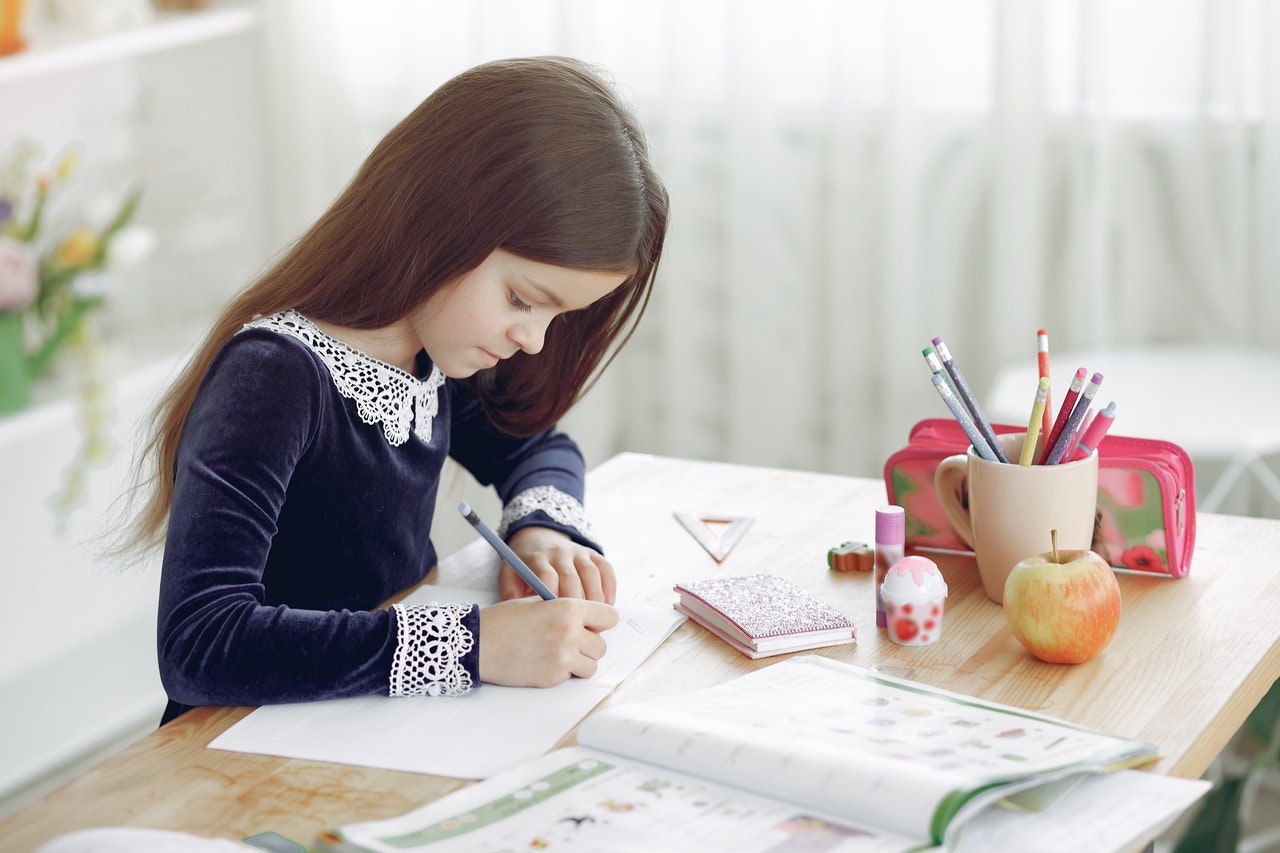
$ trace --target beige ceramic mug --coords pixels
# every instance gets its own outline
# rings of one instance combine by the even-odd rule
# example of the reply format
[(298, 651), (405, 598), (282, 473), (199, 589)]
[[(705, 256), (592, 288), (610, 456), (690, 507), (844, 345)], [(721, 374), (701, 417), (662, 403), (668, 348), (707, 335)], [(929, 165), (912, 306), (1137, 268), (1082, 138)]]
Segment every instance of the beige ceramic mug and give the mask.
[[(1057, 530), (1058, 550), (1088, 550), (1092, 544), (1096, 510), (1098, 465), (1096, 450), (1083, 460), (1053, 465), (1028, 465), (994, 462), (982, 458), (970, 447), (966, 454), (948, 457), (937, 466), (934, 483), (940, 505), (958, 537), (974, 550), (984, 589), (990, 599), (1001, 604), (1006, 578), (1019, 561), (1051, 550), (1050, 530)], [(1010, 461), (1019, 459), (1025, 434), (1013, 433), (998, 436)]]

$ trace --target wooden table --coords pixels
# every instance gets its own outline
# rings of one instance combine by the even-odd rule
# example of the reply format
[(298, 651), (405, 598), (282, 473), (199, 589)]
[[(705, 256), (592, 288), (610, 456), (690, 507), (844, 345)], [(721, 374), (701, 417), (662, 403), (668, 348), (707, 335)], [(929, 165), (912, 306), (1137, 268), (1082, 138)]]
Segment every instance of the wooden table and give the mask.
[[(846, 540), (873, 541), (875, 508), (886, 500), (882, 481), (625, 454), (590, 473), (587, 500), (595, 525), (621, 578), (620, 603), (670, 604), (676, 580), (772, 571), (789, 577), (847, 613), (858, 624), (859, 643), (814, 653), (1159, 744), (1164, 754), (1152, 770), (1192, 779), (1200, 776), (1280, 673), (1280, 621), (1273, 613), (1280, 596), (1280, 521), (1202, 514), (1190, 576), (1179, 580), (1121, 574), (1124, 613), (1117, 635), (1101, 657), (1077, 666), (1043, 664), (1028, 655), (1012, 637), (999, 606), (986, 599), (970, 557), (934, 554), (951, 588), (941, 640), (933, 646), (904, 647), (893, 644), (876, 625), (870, 573), (832, 573), (826, 567), (826, 550)], [(246, 708), (201, 708), (156, 731), (0, 824), (5, 850), (29, 851), (47, 839), (81, 827), (119, 825), (161, 827), (235, 839), (271, 830), (304, 844), (330, 826), (397, 815), (468, 783), (457, 779), (206, 749), (207, 742), (250, 711)], [(749, 660), (692, 623), (685, 623), (605, 702), (626, 702), (720, 682), (782, 658)], [(753, 517), (754, 524), (722, 564), (716, 564), (672, 516), (675, 511)], [(491, 584), (496, 557), (479, 540), (441, 563), (428, 582), (482, 588)]]

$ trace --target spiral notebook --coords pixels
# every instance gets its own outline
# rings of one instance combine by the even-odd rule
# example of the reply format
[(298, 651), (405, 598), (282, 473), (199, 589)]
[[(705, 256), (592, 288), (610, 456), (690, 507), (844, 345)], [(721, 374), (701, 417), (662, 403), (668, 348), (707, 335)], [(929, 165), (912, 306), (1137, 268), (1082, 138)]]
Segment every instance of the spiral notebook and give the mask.
[(832, 606), (784, 578), (769, 573), (747, 576), (716, 578), (678, 584), (674, 587), (680, 598), (674, 607), (752, 659), (815, 648), (856, 642), (856, 631), (852, 622)]

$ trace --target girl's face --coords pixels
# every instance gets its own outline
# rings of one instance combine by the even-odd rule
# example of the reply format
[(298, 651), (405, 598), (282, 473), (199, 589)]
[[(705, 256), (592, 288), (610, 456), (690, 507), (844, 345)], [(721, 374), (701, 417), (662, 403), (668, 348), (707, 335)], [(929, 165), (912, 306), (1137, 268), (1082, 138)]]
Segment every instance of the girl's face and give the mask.
[(409, 317), (412, 328), (434, 364), (449, 378), (465, 378), (522, 350), (532, 356), (542, 349), (545, 332), (552, 319), (562, 313), (584, 308), (616, 289), (627, 277), (620, 273), (577, 270), (533, 261), (498, 248), (452, 286), (435, 293)]

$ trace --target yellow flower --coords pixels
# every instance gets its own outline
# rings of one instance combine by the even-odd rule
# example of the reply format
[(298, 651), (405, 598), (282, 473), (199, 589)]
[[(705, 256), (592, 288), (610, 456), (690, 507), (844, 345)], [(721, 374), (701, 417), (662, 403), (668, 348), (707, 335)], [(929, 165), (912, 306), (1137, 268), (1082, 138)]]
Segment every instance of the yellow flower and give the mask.
[(73, 148), (67, 150), (59, 162), (57, 169), (57, 174), (60, 180), (65, 181), (69, 179), (75, 172), (78, 166), (79, 158), (76, 150)]
[(101, 245), (98, 236), (86, 228), (77, 228), (68, 235), (58, 247), (55, 254), (55, 262), (57, 266), (66, 269), (72, 269), (87, 266), (96, 261)]

